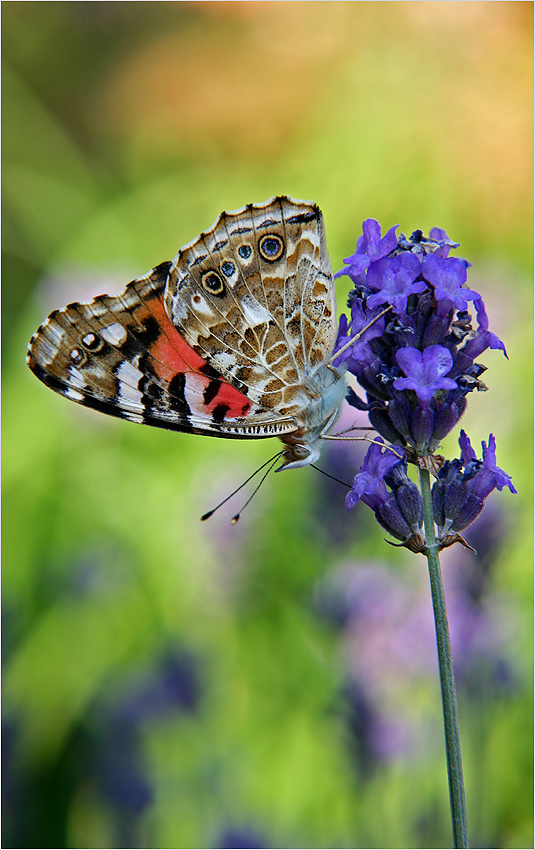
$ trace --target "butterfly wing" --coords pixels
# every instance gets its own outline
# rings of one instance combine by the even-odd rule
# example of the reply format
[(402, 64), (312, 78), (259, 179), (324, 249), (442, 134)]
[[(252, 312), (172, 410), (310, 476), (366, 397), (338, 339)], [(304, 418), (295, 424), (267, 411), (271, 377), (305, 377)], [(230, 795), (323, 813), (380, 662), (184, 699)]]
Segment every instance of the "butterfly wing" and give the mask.
[(263, 408), (227, 382), (202, 356), (195, 352), (170, 322), (165, 310), (163, 298), (171, 264), (167, 261), (129, 284), (121, 295), (99, 297), (87, 303), (74, 303), (52, 313), (30, 340), (27, 358), (28, 366), (41, 381), (60, 394), (81, 404), (127, 420), (175, 430), (226, 437), (268, 437), (293, 432), (297, 426), (295, 420), (274, 415), (272, 411)]
[(178, 252), (171, 267), (165, 293), (166, 312), (196, 353), (204, 358), (233, 386), (263, 408), (272, 410), (279, 416), (299, 415), (310, 400), (310, 379), (318, 368), (324, 367), (333, 350), (336, 337), (335, 289), (325, 242), (323, 217), (317, 205), (283, 196), (258, 205), (250, 204), (235, 212), (223, 212), (211, 228)]

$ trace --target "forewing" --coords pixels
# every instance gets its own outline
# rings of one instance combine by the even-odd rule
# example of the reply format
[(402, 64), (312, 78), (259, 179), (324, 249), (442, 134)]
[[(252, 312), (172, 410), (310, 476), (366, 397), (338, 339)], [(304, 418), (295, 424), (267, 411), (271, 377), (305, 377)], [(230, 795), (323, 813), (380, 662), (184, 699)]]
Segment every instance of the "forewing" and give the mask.
[(81, 404), (127, 420), (175, 430), (226, 437), (260, 437), (278, 435), (296, 430), (296, 422), (290, 418), (282, 418), (263, 408), (232, 386), (191, 347), (171, 323), (164, 308), (163, 296), (171, 263), (167, 262), (128, 284), (122, 295), (99, 297), (87, 303), (74, 303), (52, 313), (30, 340), (27, 359), (30, 368), (38, 378), (55, 391)]

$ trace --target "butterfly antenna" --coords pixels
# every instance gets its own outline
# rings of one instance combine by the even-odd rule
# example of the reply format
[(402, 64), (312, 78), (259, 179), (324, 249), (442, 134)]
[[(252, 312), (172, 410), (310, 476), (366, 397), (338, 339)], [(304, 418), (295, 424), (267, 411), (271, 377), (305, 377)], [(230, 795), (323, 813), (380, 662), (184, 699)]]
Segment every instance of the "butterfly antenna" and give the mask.
[(285, 452), (284, 450), (280, 452), (260, 468), (257, 472), (264, 468), (269, 463), (271, 464), (262, 477), (260, 481), (244, 504), (241, 509), (231, 520), (231, 524), (234, 525), (238, 522), (241, 514), (254, 497), (269, 474), (280, 458)]
[(326, 472), (320, 468), (313, 464), (311, 464), (312, 468), (313, 468), (327, 477), (341, 484), (345, 487), (351, 489), (351, 485), (332, 475)]
[[(251, 496), (247, 501), (241, 510), (243, 510), (250, 501), (257, 491), (274, 465), (284, 452), (284, 449), (269, 459), (257, 469), (238, 487), (224, 499), (213, 509), (201, 516), (201, 521), (204, 521), (208, 519), (221, 507), (235, 495), (255, 477), (260, 472), (271, 463), (270, 467), (263, 477)], [(230, 521), (234, 524), (238, 521), (240, 513), (238, 514)]]

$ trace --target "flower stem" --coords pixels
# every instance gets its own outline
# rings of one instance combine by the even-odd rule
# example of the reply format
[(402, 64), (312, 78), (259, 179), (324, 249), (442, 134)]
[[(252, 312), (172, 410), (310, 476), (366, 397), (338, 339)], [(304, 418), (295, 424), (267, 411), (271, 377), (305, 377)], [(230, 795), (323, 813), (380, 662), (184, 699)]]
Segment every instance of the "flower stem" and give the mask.
[(419, 468), (420, 486), (424, 509), (424, 524), (426, 537), (428, 565), (434, 614), (443, 709), (446, 753), (454, 848), (468, 848), (468, 838), (459, 726), (457, 703), (451, 648), (444, 592), (440, 568), (432, 507), (429, 471)]

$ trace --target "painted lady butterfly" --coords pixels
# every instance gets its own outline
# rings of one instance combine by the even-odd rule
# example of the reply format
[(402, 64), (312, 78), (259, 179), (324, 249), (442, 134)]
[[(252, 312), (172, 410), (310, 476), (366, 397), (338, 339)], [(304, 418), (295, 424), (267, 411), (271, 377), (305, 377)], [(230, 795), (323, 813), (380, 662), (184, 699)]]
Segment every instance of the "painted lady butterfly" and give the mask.
[(283, 468), (311, 465), (320, 455), (320, 440), (337, 417), (347, 389), (342, 372), (331, 365), (337, 332), (334, 283), (326, 247), (322, 212), (315, 204), (283, 196), (220, 215), (212, 227), (179, 250), (173, 261), (165, 262), (128, 284), (122, 295), (104, 295), (86, 303), (73, 303), (52, 313), (31, 338), (26, 361), (36, 376), (51, 389), (78, 403), (127, 420), (180, 431), (229, 438), (280, 438), (286, 447), (281, 458)]

